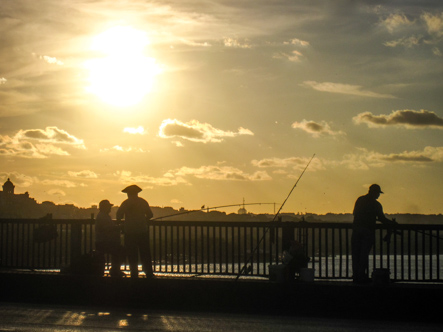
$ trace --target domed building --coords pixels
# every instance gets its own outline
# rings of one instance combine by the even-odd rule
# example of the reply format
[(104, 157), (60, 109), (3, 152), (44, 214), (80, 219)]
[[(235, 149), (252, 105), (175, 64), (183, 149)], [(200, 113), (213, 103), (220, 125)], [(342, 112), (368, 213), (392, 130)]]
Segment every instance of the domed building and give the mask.
[(11, 218), (19, 218), (30, 217), (34, 211), (37, 204), (35, 199), (29, 197), (29, 193), (27, 192), (23, 194), (15, 194), (15, 186), (9, 177), (2, 187), (4, 191), (0, 191), (0, 217)]
[(3, 193), (6, 195), (12, 195), (14, 194), (14, 190), (15, 186), (13, 184), (10, 180), (10, 178), (8, 178), (6, 182), (3, 185)]

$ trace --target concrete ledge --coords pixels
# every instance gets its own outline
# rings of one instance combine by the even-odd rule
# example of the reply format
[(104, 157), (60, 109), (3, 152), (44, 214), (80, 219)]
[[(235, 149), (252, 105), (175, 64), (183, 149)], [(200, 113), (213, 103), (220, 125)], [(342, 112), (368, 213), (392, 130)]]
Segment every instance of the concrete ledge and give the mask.
[(153, 280), (143, 279), (78, 276), (55, 274), (50, 275), (32, 274), (0, 273), (1, 293), (1, 301), (13, 302), (68, 304), (91, 306), (135, 307), (149, 309), (218, 312), (259, 313), (283, 315), (309, 315), (323, 317), (347, 317), (351, 318), (432, 321), (441, 321), (441, 308), (440, 303), (443, 296), (443, 284), (393, 284), (381, 286), (367, 285), (356, 285), (350, 282), (328, 282), (316, 281), (311, 283), (295, 282), (283, 284), (260, 280), (186, 278), (159, 277)]

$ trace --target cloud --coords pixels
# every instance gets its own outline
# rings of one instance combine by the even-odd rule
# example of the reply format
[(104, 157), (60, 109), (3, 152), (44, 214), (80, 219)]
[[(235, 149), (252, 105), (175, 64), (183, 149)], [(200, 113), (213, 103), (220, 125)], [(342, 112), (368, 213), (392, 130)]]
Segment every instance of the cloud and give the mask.
[(229, 166), (209, 165), (196, 168), (184, 167), (168, 171), (160, 177), (155, 177), (144, 175), (134, 175), (129, 171), (122, 170), (115, 173), (116, 176), (122, 181), (126, 183), (136, 183), (163, 186), (173, 186), (181, 184), (191, 185), (190, 178), (194, 177), (200, 179), (220, 181), (264, 181), (271, 180), (271, 177), (264, 171), (258, 171), (251, 174), (245, 172), (237, 168)]
[(403, 46), (407, 48), (411, 48), (419, 45), (422, 38), (422, 36), (409, 36), (411, 37), (406, 37), (398, 39), (399, 40), (389, 41), (382, 44), (386, 46), (388, 47), (392, 47)]
[(426, 146), (423, 150), (415, 151), (406, 151), (399, 153), (384, 154), (360, 148), (358, 153), (345, 155), (342, 160), (338, 162), (334, 161), (324, 161), (325, 164), (334, 166), (341, 165), (345, 166), (350, 169), (357, 170), (367, 170), (371, 168), (377, 168), (386, 166), (389, 163), (406, 163), (418, 166), (434, 162), (443, 162), (443, 147), (434, 147)]
[(26, 158), (33, 158), (40, 159), (47, 158), (52, 155), (67, 156), (70, 154), (55, 144), (69, 145), (78, 148), (85, 149), (83, 141), (69, 134), (65, 131), (54, 127), (48, 127), (44, 130), (38, 129), (24, 130), (20, 130), (12, 137), (0, 135), (0, 156), (14, 156)]
[(59, 189), (50, 189), (52, 190), (48, 190), (47, 193), (52, 196), (66, 196), (66, 194), (63, 190)]
[(183, 167), (173, 173), (176, 175), (183, 176), (188, 176), (190, 175), (200, 179), (217, 180), (228, 180), (251, 181), (260, 181), (269, 180), (272, 178), (265, 172), (259, 171), (252, 174), (248, 174), (237, 168), (229, 166), (215, 166), (212, 165), (208, 166), (203, 166), (196, 168)]
[(45, 180), (39, 181), (40, 184), (54, 186), (59, 186), (69, 188), (74, 188), (78, 186), (74, 183), (74, 182), (66, 180), (51, 180), (47, 179)]
[(287, 45), (293, 45), (305, 47), (310, 45), (311, 44), (307, 41), (301, 40), (297, 38), (295, 38), (289, 41), (285, 41), (284, 44)]
[[(255, 166), (261, 168), (286, 168), (290, 167), (296, 170), (301, 170), (305, 169), (310, 159), (311, 158), (299, 157), (290, 157), (288, 158), (267, 158), (259, 160), (252, 160), (251, 163)], [(321, 162), (318, 158), (314, 158), (310, 165), (310, 170), (319, 170), (324, 169)]]
[(391, 14), (385, 19), (380, 22), (381, 25), (387, 29), (391, 33), (399, 27), (410, 26), (414, 24), (414, 21), (410, 21), (406, 16), (405, 14), (401, 13), (397, 13), (395, 14)]
[(295, 122), (290, 126), (295, 129), (300, 129), (310, 134), (314, 137), (319, 137), (323, 135), (328, 135), (332, 136), (345, 135), (345, 133), (341, 131), (333, 131), (328, 124), (324, 121), (320, 123), (319, 123), (312, 121), (304, 120), (300, 122)]
[(56, 58), (44, 55), (37, 55), (36, 53), (32, 53), (33, 56), (39, 59), (43, 60), (49, 64), (53, 64), (60, 65), (60, 66), (64, 65), (64, 63)]
[(124, 134), (125, 133), (134, 134), (138, 134), (142, 135), (145, 134), (145, 131), (143, 127), (141, 126), (136, 127), (138, 128), (127, 127), (123, 129)]
[(439, 14), (435, 14), (427, 13), (428, 12), (421, 14), (421, 19), (425, 22), (428, 33), (437, 37), (442, 37), (443, 35), (443, 11)]
[(126, 148), (119, 145), (116, 145), (111, 148), (106, 148), (100, 149), (100, 152), (119, 151), (117, 152), (146, 152), (145, 150), (141, 148), (131, 147), (126, 147)]
[(29, 187), (34, 184), (38, 182), (38, 179), (35, 177), (27, 176), (27, 175), (16, 172), (0, 172), (0, 179), (3, 179), (10, 178), (16, 187)]
[(27, 139), (35, 140), (41, 142), (53, 143), (62, 144), (67, 144), (72, 145), (78, 148), (85, 148), (84, 145), (83, 140), (79, 139), (63, 130), (56, 127), (47, 127), (44, 129), (38, 129), (20, 130), (15, 136), (15, 138), (20, 140)]
[(68, 175), (72, 177), (85, 178), (98, 178), (97, 174), (94, 172), (90, 170), (81, 170), (83, 171), (76, 172), (72, 171), (68, 171)]
[(437, 56), (441, 56), (440, 57), (443, 55), (442, 53), (438, 47), (434, 47), (432, 50), (433, 54)]
[(419, 111), (411, 110), (397, 110), (388, 115), (374, 115), (370, 112), (361, 113), (354, 117), (353, 120), (356, 124), (366, 123), (370, 127), (402, 126), (411, 129), (417, 129), (434, 128), (443, 129), (443, 119), (433, 112), (423, 110)]
[(188, 181), (183, 178), (179, 177), (175, 177), (169, 173), (162, 177), (153, 177), (145, 175), (134, 175), (129, 171), (123, 170), (121, 171), (117, 171), (114, 175), (118, 177), (121, 182), (128, 183), (133, 183), (146, 184), (162, 186), (173, 186), (181, 184), (185, 184), (189, 185)]
[(287, 59), (288, 61), (295, 62), (299, 62), (302, 60), (303, 56), (303, 55), (301, 52), (294, 50), (289, 54), (284, 52), (280, 53), (277, 53), (273, 55), (273, 58), (278, 59)]
[(366, 90), (363, 90), (361, 86), (355, 85), (344, 84), (328, 82), (324, 82), (322, 83), (314, 81), (304, 81), (300, 86), (309, 87), (317, 91), (326, 92), (343, 94), (354, 95), (363, 97), (380, 98), (396, 98), (395, 96), (387, 94), (381, 94)]
[(224, 46), (228, 47), (237, 48), (241, 48), (246, 49), (253, 48), (251, 47), (253, 46), (246, 42), (241, 42), (237, 39), (229, 38), (224, 38), (223, 41)]
[(179, 120), (166, 119), (162, 123), (159, 130), (159, 136), (162, 138), (170, 138), (177, 137), (195, 142), (209, 143), (210, 142), (222, 142), (224, 137), (234, 137), (240, 135), (254, 135), (251, 130), (240, 127), (237, 132), (225, 131), (218, 129), (207, 123), (201, 123), (196, 120), (193, 120), (187, 123), (180, 122)]

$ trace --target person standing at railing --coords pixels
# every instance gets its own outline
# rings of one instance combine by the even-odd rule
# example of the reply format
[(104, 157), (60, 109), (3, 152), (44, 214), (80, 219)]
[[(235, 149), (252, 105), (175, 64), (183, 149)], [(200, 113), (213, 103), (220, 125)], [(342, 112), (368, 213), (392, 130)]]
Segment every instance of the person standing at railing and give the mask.
[(367, 194), (359, 197), (356, 201), (353, 212), (354, 217), (352, 239), (351, 238), (352, 255), (353, 281), (357, 283), (364, 283), (370, 281), (368, 273), (369, 254), (375, 242), (375, 230), (376, 222), (379, 221), (385, 224), (392, 225), (398, 224), (396, 222), (387, 218), (384, 214), (382, 206), (377, 200), (382, 193), (380, 186), (376, 184), (371, 185)]
[(139, 253), (142, 264), (142, 268), (145, 273), (147, 278), (154, 278), (152, 267), (150, 248), (150, 243), (147, 223), (153, 216), (150, 206), (146, 200), (138, 196), (138, 193), (142, 191), (142, 189), (136, 185), (131, 185), (122, 190), (122, 192), (127, 194), (128, 198), (122, 203), (117, 212), (117, 219), (119, 222), (124, 218), (123, 226), (124, 230), (124, 240), (126, 253), (128, 257), (132, 279), (138, 277), (138, 255)]
[(111, 254), (111, 265), (110, 274), (114, 277), (121, 277), (125, 274), (120, 269), (124, 257), (123, 248), (120, 242), (120, 237), (121, 229), (117, 223), (110, 218), (110, 212), (113, 205), (107, 200), (102, 200), (99, 204), (99, 212), (96, 218), (95, 225), (95, 230), (96, 250), (102, 255), (107, 254)]

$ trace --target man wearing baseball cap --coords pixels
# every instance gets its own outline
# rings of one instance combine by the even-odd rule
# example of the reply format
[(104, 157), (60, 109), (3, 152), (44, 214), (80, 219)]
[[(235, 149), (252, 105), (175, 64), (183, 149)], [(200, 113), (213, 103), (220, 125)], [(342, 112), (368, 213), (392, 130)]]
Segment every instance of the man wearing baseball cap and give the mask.
[(368, 274), (368, 270), (369, 254), (375, 242), (375, 233), (376, 221), (391, 225), (397, 224), (396, 222), (385, 217), (381, 203), (376, 201), (383, 192), (378, 184), (372, 184), (369, 188), (369, 192), (365, 195), (359, 197), (356, 201), (353, 212), (354, 217), (353, 226), (353, 230), (351, 242), (352, 250), (352, 257), (353, 279), (355, 283), (364, 283), (370, 281)]
[(120, 270), (122, 261), (124, 260), (123, 248), (120, 243), (120, 236), (121, 228), (111, 219), (110, 214), (111, 208), (113, 205), (107, 200), (102, 200), (99, 204), (99, 212), (97, 215), (95, 223), (96, 250), (102, 254), (111, 254), (111, 266), (110, 273), (112, 277), (121, 277), (125, 274)]
[(122, 190), (122, 192), (127, 194), (128, 198), (122, 203), (117, 212), (117, 222), (124, 218), (123, 224), (125, 237), (125, 246), (126, 252), (129, 262), (131, 274), (131, 278), (138, 278), (138, 255), (140, 255), (143, 270), (145, 273), (147, 278), (154, 278), (152, 267), (150, 248), (150, 244), (147, 221), (153, 217), (153, 214), (149, 205), (146, 200), (138, 196), (138, 193), (142, 191), (142, 189), (136, 185), (131, 185)]

